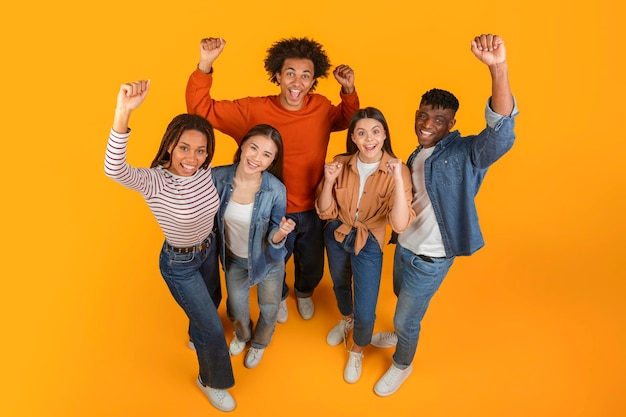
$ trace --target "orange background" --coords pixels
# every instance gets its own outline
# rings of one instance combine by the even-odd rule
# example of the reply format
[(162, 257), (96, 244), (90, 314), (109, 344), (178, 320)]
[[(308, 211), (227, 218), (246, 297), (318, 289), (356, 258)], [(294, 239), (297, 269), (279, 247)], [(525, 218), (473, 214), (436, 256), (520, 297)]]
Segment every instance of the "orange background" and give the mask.
[[(334, 66), (346, 62), (354, 68), (362, 106), (377, 106), (388, 118), (396, 154), (405, 159), (416, 144), (412, 117), (422, 92), (435, 86), (455, 92), (461, 103), (456, 126), (466, 135), (484, 127), (483, 110), (489, 91), (488, 71), (470, 54), (471, 37), (484, 32), (501, 34), (507, 46), (512, 87), (520, 105), (516, 146), (489, 171), (477, 201), (487, 246), (470, 258), (458, 258), (427, 313), (412, 376), (393, 397), (377, 398), (371, 388), (389, 366), (392, 350), (366, 349), (362, 379), (353, 386), (341, 380), (347, 352), (325, 345), (325, 335), (339, 318), (327, 273), (315, 296), (316, 315), (307, 323), (297, 315), (294, 298), (289, 299), (290, 319), (279, 327), (262, 363), (252, 371), (242, 367), (243, 355), (233, 358), (236, 386), (231, 390), (239, 405), (232, 415), (267, 416), (276, 414), (368, 416), (626, 416), (625, 384), (626, 266), (622, 240), (625, 234), (625, 142), (621, 131), (625, 90), (623, 6), (617, 0), (586, 3), (583, 7), (564, 1), (491, 2), (321, 1), (304, 3), (252, 1), (185, 1), (173, 3), (115, 0), (91, 4), (76, 1), (22, 2), (5, 5), (0, 20), (4, 183), (2, 193), (2, 267), (0, 416), (173, 416), (220, 415), (195, 386), (196, 359), (186, 346), (186, 319), (160, 278), (157, 261), (162, 235), (141, 197), (103, 176), (103, 155), (120, 83), (150, 77), (153, 87), (146, 102), (133, 117), (129, 161), (138, 167), (150, 164), (168, 121), (185, 110), (184, 93), (187, 78), (197, 63), (199, 40), (205, 36), (223, 36), (228, 45), (216, 64), (215, 98), (275, 94), (279, 89), (267, 81), (262, 62), (267, 47), (279, 37), (310, 36), (324, 44)], [(386, 254), (376, 329), (391, 329), (394, 301), (391, 289), (391, 246)], [(215, 165), (229, 162), (235, 149), (233, 140), (219, 134)], [(337, 103), (339, 86), (332, 78), (320, 81), (318, 91)], [(332, 136), (329, 157), (343, 150), (345, 132)], [(233, 327), (224, 320), (228, 341)]]

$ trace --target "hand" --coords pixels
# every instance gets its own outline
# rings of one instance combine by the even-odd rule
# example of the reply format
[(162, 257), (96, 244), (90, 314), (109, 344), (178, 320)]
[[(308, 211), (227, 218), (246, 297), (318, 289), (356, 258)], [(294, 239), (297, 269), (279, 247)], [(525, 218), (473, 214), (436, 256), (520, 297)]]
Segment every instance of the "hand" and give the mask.
[(489, 34), (483, 34), (473, 38), (471, 45), (471, 49), (474, 54), (480, 61), (489, 66), (500, 64), (506, 62), (506, 52), (504, 42), (500, 36)]
[(130, 112), (139, 107), (144, 100), (149, 90), (150, 82), (149, 80), (141, 80), (133, 82), (121, 84), (117, 99), (117, 111)]
[(354, 92), (354, 71), (347, 65), (342, 64), (342, 65), (337, 66), (333, 72), (335, 79), (342, 85), (342, 89), (343, 93), (348, 94)]
[(221, 38), (203, 38), (200, 43), (200, 61), (197, 68), (206, 73), (210, 73), (213, 63), (221, 53), (225, 46), (226, 41)]
[(386, 164), (388, 171), (392, 176), (395, 179), (393, 180), (402, 179), (402, 168), (403, 164), (401, 160), (396, 158), (394, 159), (390, 159)]
[(293, 219), (287, 219), (283, 217), (280, 224), (279, 231), (283, 233), (285, 236), (292, 232), (295, 228), (296, 224)]
[(342, 164), (338, 162), (331, 162), (324, 165), (324, 177), (327, 184), (333, 184), (334, 182), (341, 172), (342, 168)]
[(295, 229), (296, 223), (291, 219), (287, 219), (284, 217), (282, 217), (281, 222), (279, 226), (279, 230), (273, 235), (272, 240), (274, 243), (278, 243), (286, 237), (290, 233)]

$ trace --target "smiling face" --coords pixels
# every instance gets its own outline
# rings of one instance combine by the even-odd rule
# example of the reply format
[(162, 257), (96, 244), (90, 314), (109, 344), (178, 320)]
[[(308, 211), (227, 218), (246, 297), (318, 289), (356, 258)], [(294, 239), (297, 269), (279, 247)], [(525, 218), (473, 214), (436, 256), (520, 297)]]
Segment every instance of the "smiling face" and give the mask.
[(248, 138), (245, 142), (241, 144), (241, 152), (239, 166), (245, 174), (251, 174), (260, 173), (266, 170), (275, 160), (278, 150), (276, 145), (272, 139), (263, 135), (255, 135)]
[(455, 111), (451, 109), (444, 109), (439, 106), (433, 106), (429, 104), (422, 104), (416, 112), (415, 121), (415, 132), (417, 136), (419, 144), (425, 148), (434, 146), (447, 135), (456, 123), (455, 116)]
[(355, 125), (354, 130), (351, 136), (352, 140), (359, 150), (359, 158), (362, 162), (371, 163), (378, 161), (382, 158), (383, 152), (382, 148), (386, 138), (386, 133), (382, 123), (375, 119), (371, 118), (364, 118), (357, 121)]
[(295, 111), (300, 109), (303, 105), (306, 96), (310, 90), (314, 82), (314, 65), (312, 61), (308, 59), (289, 58), (284, 61), (282, 69), (279, 73), (276, 73), (276, 79), (280, 86), (281, 91), (280, 96), (280, 103), (288, 110)]
[(205, 161), (207, 157), (207, 139), (204, 133), (194, 130), (185, 130), (182, 134), (176, 146), (172, 146), (168, 150), (171, 156), (170, 160), (164, 167), (173, 174), (185, 177), (192, 176)]

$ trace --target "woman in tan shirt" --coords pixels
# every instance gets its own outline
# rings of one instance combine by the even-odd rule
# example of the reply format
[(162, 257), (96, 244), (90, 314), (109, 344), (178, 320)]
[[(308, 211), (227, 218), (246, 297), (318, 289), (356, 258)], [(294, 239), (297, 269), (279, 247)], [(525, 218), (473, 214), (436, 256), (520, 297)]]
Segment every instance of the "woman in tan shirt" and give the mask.
[(346, 141), (347, 152), (338, 156), (324, 166), (324, 177), (318, 186), (316, 208), (321, 219), (327, 220), (324, 233), (330, 272), (337, 303), (342, 319), (327, 335), (328, 345), (335, 346), (346, 341), (347, 334), (354, 328), (353, 341), (343, 378), (349, 383), (357, 383), (361, 373), (362, 349), (370, 343), (373, 330), (382, 269), (383, 247), (387, 224), (400, 234), (416, 216), (411, 206), (412, 196), (412, 186), (409, 168), (393, 155), (387, 121), (377, 108), (367, 107), (356, 112), (351, 120)]

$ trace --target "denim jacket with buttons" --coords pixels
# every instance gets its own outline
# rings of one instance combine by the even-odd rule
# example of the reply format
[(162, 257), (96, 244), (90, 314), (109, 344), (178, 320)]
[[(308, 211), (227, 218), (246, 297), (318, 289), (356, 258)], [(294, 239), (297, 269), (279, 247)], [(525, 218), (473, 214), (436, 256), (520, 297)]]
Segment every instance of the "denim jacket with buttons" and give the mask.
[[(272, 238), (279, 229), (281, 220), (286, 212), (286, 188), (280, 180), (264, 170), (260, 189), (255, 195), (248, 242), (248, 275), (252, 285), (258, 284), (273, 267), (284, 265), (284, 261), (287, 251), (284, 246), (286, 238), (276, 244), (272, 242)], [(221, 201), (220, 207), (216, 217), (218, 236), (220, 260), (223, 268), (226, 255), (225, 241), (224, 214), (229, 203), (233, 190), (233, 178), (238, 164), (212, 168), (213, 180)]]
[[(463, 137), (458, 130), (451, 132), (436, 144), (432, 155), (425, 160), (424, 177), (427, 193), (431, 201), (440, 230), (447, 257), (470, 255), (485, 245), (479, 224), (477, 211), (474, 199), (478, 192), (488, 168), (508, 151), (513, 145), (515, 139), (514, 120), (518, 113), (516, 102), (511, 116), (501, 116), (490, 109), (490, 99), (485, 110), (487, 127), (477, 135)], [(413, 160), (422, 147), (418, 146), (408, 159), (407, 165), (411, 169)]]

